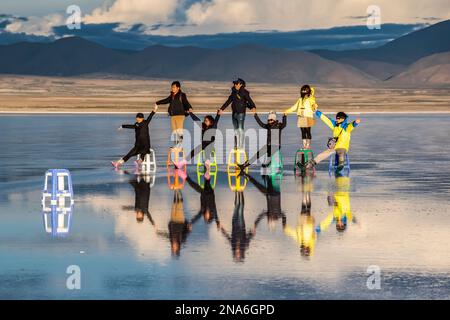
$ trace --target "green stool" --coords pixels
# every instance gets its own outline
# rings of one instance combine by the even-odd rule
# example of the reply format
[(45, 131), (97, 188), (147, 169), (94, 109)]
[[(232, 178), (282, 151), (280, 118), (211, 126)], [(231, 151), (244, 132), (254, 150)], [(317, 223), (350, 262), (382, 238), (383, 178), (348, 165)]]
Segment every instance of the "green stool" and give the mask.
[(274, 154), (272, 155), (271, 159), (270, 166), (261, 168), (261, 175), (266, 175), (270, 176), (278, 174), (283, 174), (284, 170), (284, 162), (281, 150), (279, 150)]
[[(206, 169), (205, 164), (206, 160), (205, 151), (203, 150), (198, 154), (197, 165), (197, 172), (206, 172)], [(218, 170), (216, 153), (214, 149), (213, 151), (212, 149), (210, 159), (211, 157), (210, 168), (210, 172), (217, 172)]]
[(295, 172), (297, 172), (299, 170), (303, 171), (304, 169), (304, 167), (299, 166), (298, 163), (305, 164), (309, 161), (313, 159), (314, 159), (314, 154), (312, 150), (310, 149), (300, 149), (296, 152), (295, 161)]

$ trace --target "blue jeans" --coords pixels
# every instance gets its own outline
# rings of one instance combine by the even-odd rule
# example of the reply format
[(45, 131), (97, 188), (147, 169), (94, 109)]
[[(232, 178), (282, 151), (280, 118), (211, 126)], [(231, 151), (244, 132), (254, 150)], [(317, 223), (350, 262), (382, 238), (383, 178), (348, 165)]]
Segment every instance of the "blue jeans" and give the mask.
[(233, 125), (235, 132), (236, 140), (237, 144), (237, 148), (242, 149), (244, 148), (245, 134), (244, 130), (244, 126), (246, 114), (244, 113), (233, 113), (232, 116)]

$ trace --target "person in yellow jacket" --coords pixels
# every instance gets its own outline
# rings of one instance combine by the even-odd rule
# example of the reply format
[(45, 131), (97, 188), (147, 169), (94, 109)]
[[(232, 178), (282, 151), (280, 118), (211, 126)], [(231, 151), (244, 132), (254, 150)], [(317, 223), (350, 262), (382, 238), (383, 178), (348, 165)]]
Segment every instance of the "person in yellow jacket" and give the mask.
[(297, 126), (301, 129), (303, 149), (310, 149), (312, 137), (311, 130), (315, 124), (314, 113), (318, 107), (314, 94), (314, 88), (308, 85), (304, 85), (301, 89), (301, 96), (295, 104), (290, 108), (285, 111), (286, 115), (290, 113), (296, 112), (298, 116)]
[(337, 171), (341, 171), (344, 167), (346, 155), (349, 149), (352, 131), (360, 124), (361, 120), (358, 119), (348, 124), (348, 115), (343, 112), (337, 113), (335, 121), (330, 119), (320, 111), (318, 109), (315, 114), (333, 131), (333, 138), (330, 139), (328, 143), (328, 149), (318, 155), (312, 160), (311, 160), (306, 164), (306, 168), (310, 169), (322, 161), (329, 157), (334, 153), (338, 154), (339, 161)]
[(336, 187), (337, 191), (333, 194), (333, 212), (328, 215), (317, 227), (315, 231), (320, 234), (322, 232), (328, 229), (330, 225), (334, 223), (338, 232), (343, 233), (347, 228), (348, 223), (357, 222), (351, 211), (349, 191), (350, 181), (350, 177), (337, 177), (336, 180)]
[(300, 247), (301, 256), (308, 257), (313, 255), (317, 238), (315, 228), (315, 220), (311, 213), (311, 193), (313, 189), (312, 177), (303, 177), (298, 188), (301, 189), (302, 197), (302, 206), (301, 213), (298, 219), (297, 225), (295, 228), (291, 227), (284, 223), (283, 226), (284, 233), (296, 241)]

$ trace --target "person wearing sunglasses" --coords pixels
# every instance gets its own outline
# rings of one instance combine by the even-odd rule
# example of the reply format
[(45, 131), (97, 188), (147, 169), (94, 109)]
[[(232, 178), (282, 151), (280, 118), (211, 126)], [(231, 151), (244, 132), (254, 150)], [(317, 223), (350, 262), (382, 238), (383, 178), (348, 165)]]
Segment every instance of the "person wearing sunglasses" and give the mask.
[(333, 132), (333, 137), (329, 139), (327, 146), (329, 146), (327, 150), (321, 153), (311, 160), (306, 165), (306, 169), (310, 169), (329, 157), (334, 153), (338, 154), (339, 164), (338, 162), (337, 172), (341, 171), (344, 168), (346, 155), (349, 149), (352, 131), (360, 124), (361, 120), (358, 119), (350, 123), (348, 121), (348, 115), (343, 112), (337, 113), (335, 121), (331, 119), (318, 110), (317, 109), (316, 114)]

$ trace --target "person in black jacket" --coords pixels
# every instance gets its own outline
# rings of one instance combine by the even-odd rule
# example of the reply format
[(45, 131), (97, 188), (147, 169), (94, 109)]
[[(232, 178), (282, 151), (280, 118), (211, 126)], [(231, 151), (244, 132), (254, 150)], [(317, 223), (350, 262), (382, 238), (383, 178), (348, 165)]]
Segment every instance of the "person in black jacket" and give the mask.
[(205, 223), (210, 224), (214, 221), (219, 229), (220, 223), (218, 216), (217, 208), (216, 204), (215, 193), (213, 186), (211, 184), (211, 179), (205, 179), (205, 184), (203, 189), (199, 184), (195, 182), (188, 176), (187, 179), (188, 184), (198, 193), (200, 194), (200, 201), (201, 205), (198, 213), (191, 221), (192, 224), (196, 223), (203, 216)]
[[(136, 115), (136, 123), (132, 125), (122, 125), (118, 130), (127, 129), (135, 129), (135, 144), (133, 148), (124, 157), (119, 160), (115, 162), (113, 160), (112, 165), (117, 169), (126, 162), (132, 157), (135, 156), (140, 155), (140, 159), (139, 162), (142, 162), (146, 155), (150, 153), (151, 144), (150, 141), (149, 129), (149, 125), (152, 119), (158, 108), (156, 105), (154, 109), (150, 114), (146, 120), (141, 112)], [(136, 163), (139, 165), (142, 163)]]
[(255, 178), (248, 174), (244, 172), (245, 175), (249, 180), (260, 192), (266, 196), (267, 209), (260, 214), (255, 221), (254, 230), (255, 230), (263, 218), (266, 217), (270, 228), (275, 224), (275, 223), (281, 219), (282, 225), (285, 226), (286, 222), (286, 217), (285, 213), (281, 210), (281, 194), (280, 187), (274, 183), (273, 177), (267, 176), (263, 176), (264, 184), (259, 182)]
[(181, 89), (181, 85), (179, 81), (174, 81), (171, 86), (171, 93), (167, 98), (157, 101), (155, 105), (162, 105), (169, 104), (168, 113), (171, 119), (172, 134), (175, 134), (175, 143), (178, 144), (183, 141), (184, 121), (186, 116), (193, 110), (191, 105), (188, 100), (186, 95)]
[(202, 151), (206, 152), (205, 153), (205, 165), (210, 159), (211, 153), (214, 147), (215, 136), (220, 118), (223, 111), (219, 110), (215, 117), (209, 115), (205, 116), (203, 123), (200, 118), (191, 112), (190, 114), (193, 121), (200, 124), (202, 132), (201, 133), (201, 145), (198, 146), (191, 151), (190, 155), (188, 160), (193, 158), (197, 155)]
[(255, 104), (250, 96), (250, 92), (246, 90), (246, 83), (243, 79), (239, 79), (233, 82), (234, 86), (233, 85), (232, 91), (227, 101), (223, 105), (219, 110), (225, 110), (231, 103), (232, 107), (232, 115), (233, 125), (235, 132), (236, 137), (235, 146), (239, 149), (244, 149), (244, 144), (245, 136), (244, 127), (246, 112), (247, 109), (254, 109), (256, 108)]
[(264, 156), (267, 155), (267, 162), (262, 165), (264, 167), (268, 167), (271, 163), (272, 156), (281, 149), (281, 136), (282, 130), (286, 127), (287, 123), (287, 117), (285, 113), (283, 116), (282, 122), (278, 122), (276, 114), (273, 110), (269, 112), (268, 121), (266, 124), (260, 118), (256, 112), (256, 109), (253, 110), (255, 119), (260, 126), (261, 127), (267, 130), (267, 140), (266, 145), (261, 148), (253, 158), (245, 162), (242, 166), (243, 168), (247, 167), (252, 163)]

